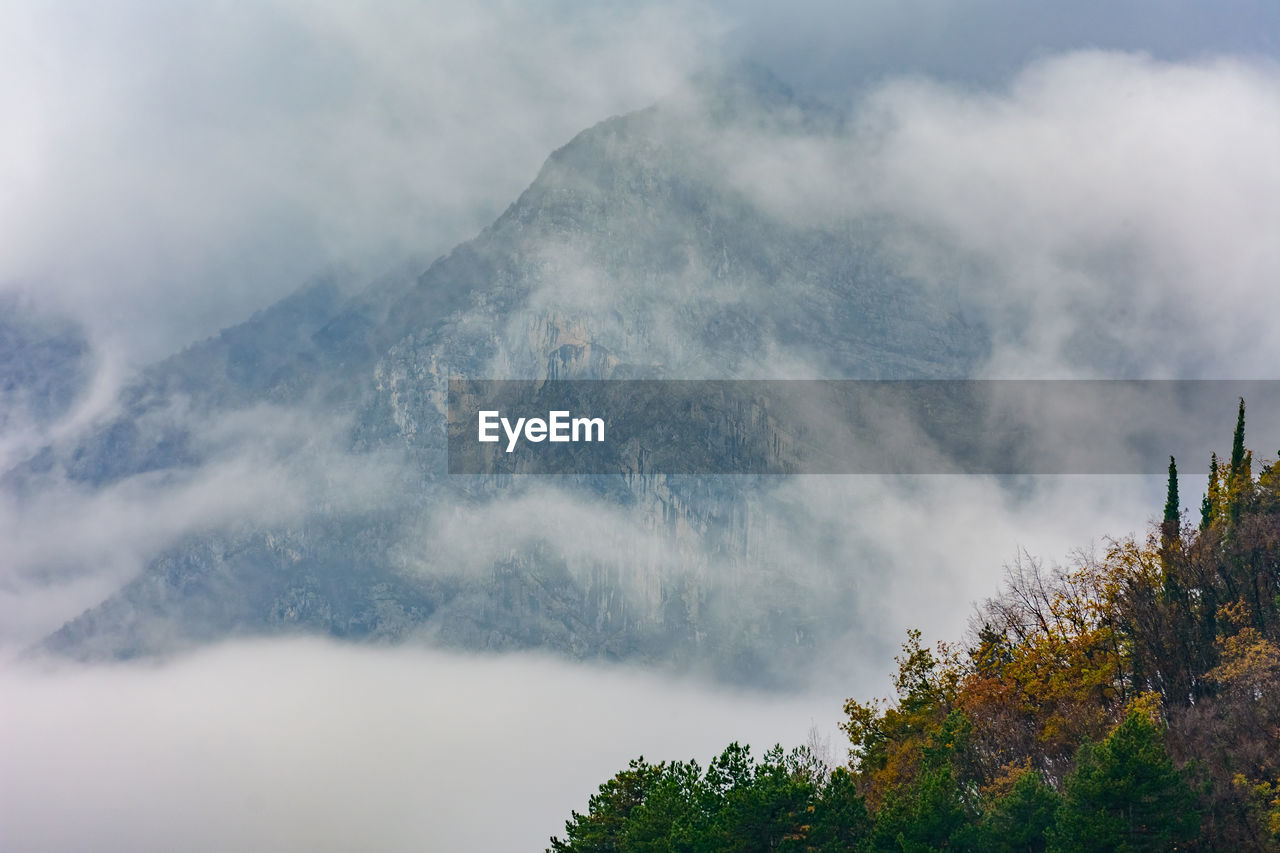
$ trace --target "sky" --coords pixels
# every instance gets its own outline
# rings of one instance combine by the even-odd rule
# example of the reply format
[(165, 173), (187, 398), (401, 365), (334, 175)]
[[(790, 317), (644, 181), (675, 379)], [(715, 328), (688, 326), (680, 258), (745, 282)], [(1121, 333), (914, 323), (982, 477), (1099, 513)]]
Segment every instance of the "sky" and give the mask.
[[(1280, 355), (1270, 295), (1280, 270), (1280, 6), (1269, 2), (933, 0), (775, 3), (375, 2), (268, 0), (253, 4), (17, 0), (0, 10), (0, 292), (81, 323), (93, 346), (94, 388), (65, 422), (0, 439), (0, 451), (77, 429), (111, 407), (115, 391), (133, 371), (266, 307), (315, 275), (341, 269), (350, 289), (405, 262), (422, 266), (495, 219), (534, 177), (548, 154), (594, 123), (672, 94), (696, 70), (745, 57), (852, 116), (846, 133), (796, 143), (752, 136), (724, 140), (728, 175), (758, 204), (794, 221), (862, 212), (909, 223), (893, 252), (923, 280), (949, 275), (985, 295), (1000, 332), (987, 372), (1023, 376), (1100, 375), (1266, 377)], [(475, 658), (416, 650), (352, 649), (316, 641), (239, 642), (168, 660), (112, 667), (43, 667), (11, 661), (17, 649), (107, 594), (164, 549), (202, 525), (250, 516), (284, 524), (301, 516), (313, 498), (375, 503), (398, 460), (349, 471), (329, 463), (341, 423), (298, 422), (298, 413), (256, 410), (202, 426), (201, 438), (226, 449), (191, 475), (137, 478), (97, 493), (67, 487), (30, 498), (0, 495), (0, 848), (164, 850), (198, 837), (207, 849), (345, 849), (374, 837), (384, 849), (536, 849), (604, 778), (634, 756), (707, 759), (730, 741), (798, 743), (813, 723), (832, 736), (841, 696), (881, 694), (892, 638), (804, 696), (741, 694), (656, 673), (591, 668), (538, 658)], [(860, 516), (880, 552), (899, 555), (875, 579), (877, 618), (895, 629), (924, 624), (939, 639), (957, 637), (971, 611), (955, 606), (996, 590), (1002, 566), (1023, 547), (1052, 561), (1126, 533), (1141, 535), (1161, 496), (1159, 481), (1067, 478), (1023, 501), (978, 480), (919, 485), (795, 480), (780, 497), (807, 513), (829, 560), (867, 547), (848, 522)], [(228, 437), (267, 429), (282, 443), (307, 433), (317, 454), (284, 462)], [(623, 515), (608, 520), (608, 548), (642, 552), (654, 545)], [(51, 563), (93, 567), (41, 585), (26, 584), (24, 571)], [(550, 494), (575, 519), (590, 511), (570, 496)], [(509, 806), (503, 822), (481, 807), (486, 798)], [(599, 542), (572, 540), (589, 562)], [(510, 541), (546, 531), (509, 530)]]
[(131, 365), (145, 363), (247, 316), (336, 264), (375, 274), (407, 257), (432, 258), (487, 224), (531, 181), (544, 157), (587, 125), (666, 95), (692, 70), (742, 56), (763, 63), (795, 87), (838, 102), (894, 77), (924, 75), (955, 85), (960, 94), (1009, 82), (1029, 63), (1071, 50), (1117, 50), (1180, 63), (1230, 56), (1267, 65), (1277, 58), (1280, 11), (1267, 2), (1020, 3), (1015, 0), (758, 3), (506, 3), (459, 4), (386, 0), (355, 12), (342, 3), (272, 0), (247, 6), (123, 0), (99, 2), (7, 3), (0, 16), (0, 98), (7, 120), (0, 156), (0, 289), (22, 291), (89, 322), (100, 345)]

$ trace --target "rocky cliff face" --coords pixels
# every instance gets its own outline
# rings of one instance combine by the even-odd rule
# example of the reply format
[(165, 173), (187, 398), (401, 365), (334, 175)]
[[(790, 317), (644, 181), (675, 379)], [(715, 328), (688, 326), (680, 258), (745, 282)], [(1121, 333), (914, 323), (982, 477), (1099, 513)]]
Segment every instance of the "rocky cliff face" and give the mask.
[[(707, 669), (737, 680), (769, 681), (797, 672), (822, 644), (846, 632), (859, 605), (857, 567), (797, 571), (822, 556), (782, 548), (799, 511), (780, 503), (771, 481), (637, 474), (556, 479), (448, 477), (445, 473), (445, 386), (448, 378), (625, 378), (932, 377), (961, 375), (985, 353), (986, 332), (964, 319), (963, 301), (899, 273), (881, 245), (892, 224), (867, 220), (798, 226), (752, 202), (725, 171), (726, 141), (745, 131), (769, 139), (829, 132), (839, 119), (799, 101), (767, 78), (705, 80), (692, 96), (600, 123), (553, 154), (528, 190), (492, 225), (415, 277), (391, 276), (347, 300), (332, 283), (317, 283), (255, 318), (152, 369), (125, 394), (121, 416), (7, 477), (32, 489), (53, 471), (97, 488), (159, 469), (199, 469), (226, 449), (202, 436), (199, 424), (266, 405), (301, 410), (340, 424), (339, 465), (394, 459), (377, 499), (345, 502), (318, 495), (297, 523), (264, 528), (251, 519), (207, 531), (178, 545), (112, 598), (50, 636), (47, 647), (74, 655), (130, 657), (238, 633), (303, 630), (361, 639), (423, 638), (473, 649), (545, 648), (579, 658), (621, 658)], [(289, 445), (273, 451), (295, 465), (330, 466), (335, 458)]]

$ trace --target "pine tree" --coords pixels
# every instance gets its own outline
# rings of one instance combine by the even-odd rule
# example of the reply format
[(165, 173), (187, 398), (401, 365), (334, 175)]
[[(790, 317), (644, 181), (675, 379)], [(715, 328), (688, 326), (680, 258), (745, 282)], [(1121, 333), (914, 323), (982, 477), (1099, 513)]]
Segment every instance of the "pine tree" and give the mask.
[(664, 767), (650, 765), (641, 757), (630, 762), (627, 770), (619, 772), (614, 778), (601, 785), (597, 794), (591, 796), (587, 815), (574, 811), (565, 826), (565, 840), (553, 837), (547, 853), (610, 853), (617, 850), (620, 839), (625, 837), (628, 822), (635, 810), (643, 805), (657, 782), (662, 778)]
[(1103, 743), (1082, 745), (1075, 770), (1064, 781), (1062, 798), (1050, 836), (1049, 850), (1058, 853), (1111, 850), (1164, 852), (1196, 837), (1200, 822), (1195, 793), (1182, 773), (1174, 766), (1165, 749), (1162, 732), (1148, 717), (1136, 710), (1131, 712)]
[(858, 794), (853, 776), (845, 768), (836, 768), (832, 773), (815, 807), (808, 842), (815, 853), (844, 853), (862, 848), (870, 829), (870, 819), (864, 799)]
[(993, 801), (983, 817), (977, 847), (990, 853), (1042, 853), (1047, 847), (1047, 832), (1053, 824), (1059, 798), (1056, 792), (1044, 783), (1037, 771), (1029, 770), (1020, 775), (1007, 794)]

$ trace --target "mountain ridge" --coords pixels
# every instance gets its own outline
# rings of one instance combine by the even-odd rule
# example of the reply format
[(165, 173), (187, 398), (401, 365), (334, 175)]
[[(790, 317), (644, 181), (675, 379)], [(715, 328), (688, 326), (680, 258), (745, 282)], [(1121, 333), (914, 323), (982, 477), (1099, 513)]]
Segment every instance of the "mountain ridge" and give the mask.
[[(123, 438), (109, 427), (61, 457), (70, 477), (99, 486), (149, 471), (201, 466), (216, 456), (200, 447), (199, 426), (250, 405), (297, 406), (343, 423), (333, 448), (288, 450), (283, 458), (293, 467), (368, 467), (381, 458), (394, 470), (382, 508), (331, 509), (335, 498), (320, 496), (297, 522), (257, 530), (252, 524), (194, 532), (161, 555), (114, 597), (55, 631), (43, 648), (85, 658), (151, 654), (231, 635), (303, 630), (372, 641), (416, 638), (469, 649), (545, 648), (576, 658), (628, 659), (710, 671), (735, 681), (768, 681), (796, 676), (820, 649), (855, 627), (859, 581), (856, 572), (796, 579), (786, 566), (802, 556), (772, 553), (764, 541), (783, 528), (769, 484), (658, 476), (574, 478), (549, 493), (583, 518), (580, 530), (505, 534), (480, 526), (475, 537), (513, 537), (479, 562), (438, 520), (460, 512), (498, 518), (546, 483), (473, 482), (444, 475), (443, 383), (451, 376), (512, 378), (737, 377), (785, 369), (874, 378), (957, 376), (985, 354), (985, 332), (934, 301), (935, 293), (897, 272), (876, 241), (882, 224), (871, 221), (802, 227), (761, 208), (726, 176), (717, 141), (737, 129), (793, 134), (820, 132), (794, 96), (774, 89), (756, 103), (730, 88), (718, 112), (699, 100), (667, 102), (597, 123), (551, 154), (533, 182), (493, 223), (412, 278), (390, 278), (337, 305), (337, 286), (318, 283), (169, 363), (178, 390), (196, 403), (126, 407)], [(657, 542), (658, 555), (635, 560), (626, 541)], [(619, 539), (617, 546), (581, 549), (598, 528)], [(203, 357), (206, 370), (184, 387), (180, 367)], [(300, 345), (291, 355), (264, 337), (270, 329)]]

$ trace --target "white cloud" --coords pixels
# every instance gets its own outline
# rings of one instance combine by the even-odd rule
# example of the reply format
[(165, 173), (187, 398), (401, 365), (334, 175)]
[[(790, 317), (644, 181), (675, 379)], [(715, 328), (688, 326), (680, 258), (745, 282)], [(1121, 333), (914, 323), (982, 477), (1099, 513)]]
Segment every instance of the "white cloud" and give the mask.
[(602, 117), (646, 105), (707, 58), (720, 24), (699, 8), (662, 3), (551, 8), (496, 1), (477, 5), (392, 0), (358, 9), (334, 2), (172, 7), (146, 0), (105, 3), (7, 3), (0, 17), (0, 108), (7, 118), (0, 159), (1, 288), (20, 288), (87, 321), (105, 346), (120, 350), (130, 364), (156, 358), (265, 306), (335, 262), (379, 272), (406, 257), (443, 252), (491, 220), (530, 181), (548, 152)]
[(312, 641), (237, 643), (157, 665), (0, 671), (5, 710), (0, 732), (0, 848), (52, 851), (397, 850), (541, 850), (574, 809), (583, 810), (596, 787), (640, 753), (653, 760), (697, 758), (703, 764), (735, 739), (761, 750), (774, 742), (801, 745), (812, 722), (833, 734), (840, 707), (840, 693), (779, 699), (690, 684), (643, 673), (567, 665), (533, 657), (465, 657), (418, 651), (356, 649)]
[(201, 466), (143, 473), (100, 488), (65, 479), (57, 472), (26, 494), (0, 493), (0, 540), (7, 544), (0, 556), (0, 648), (32, 645), (85, 610), (101, 602), (144, 568), (146, 563), (187, 536), (250, 525), (266, 527), (295, 524), (312, 514), (378, 510), (401, 498), (395, 487), (404, 460), (393, 451), (353, 456), (345, 452), (346, 420), (303, 410), (261, 406), (200, 421), (174, 405), (159, 419), (180, 422), (192, 431), (192, 447), (203, 459)]
[(827, 137), (761, 138), (746, 134), (728, 142), (725, 155), (742, 189), (790, 220), (823, 225), (862, 215), (890, 217), (900, 265), (927, 283), (981, 299), (998, 344), (988, 371), (1003, 376), (1113, 375), (1122, 378), (1265, 378), (1280, 356), (1271, 313), (1266, 310), (1280, 266), (1280, 159), (1280, 69), (1275, 64), (1228, 59), (1169, 64), (1130, 54), (1085, 52), (1052, 57), (1026, 67), (1006, 88), (983, 90), (920, 78), (892, 79), (861, 98), (849, 133)]

